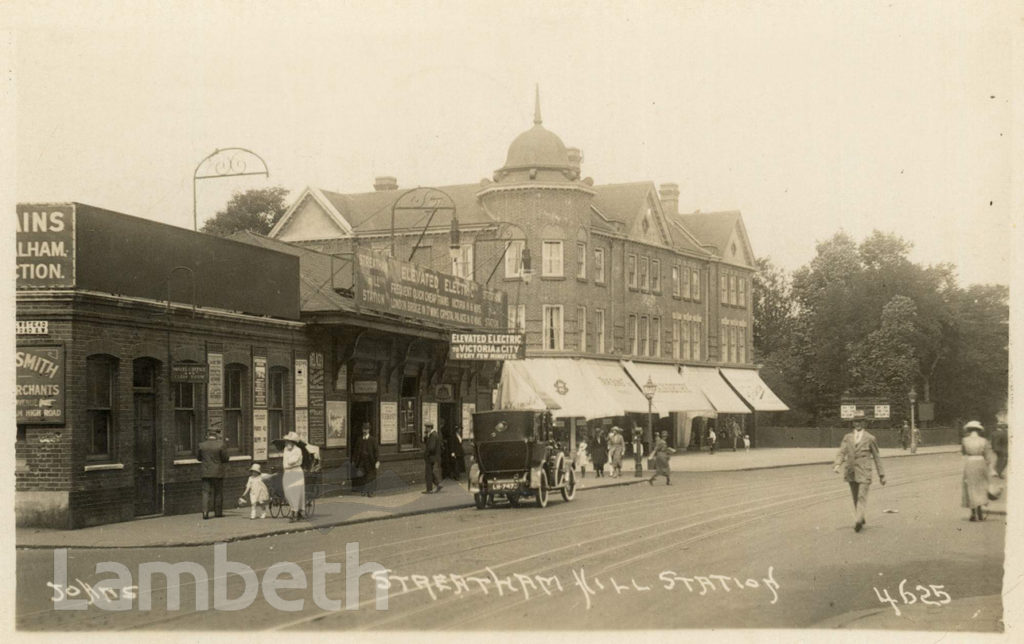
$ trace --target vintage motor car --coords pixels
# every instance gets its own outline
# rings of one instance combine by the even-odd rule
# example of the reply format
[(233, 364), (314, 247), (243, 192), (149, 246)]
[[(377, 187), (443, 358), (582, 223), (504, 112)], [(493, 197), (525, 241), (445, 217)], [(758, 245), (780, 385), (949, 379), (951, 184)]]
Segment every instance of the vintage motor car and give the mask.
[(521, 499), (532, 497), (538, 507), (546, 507), (551, 493), (558, 490), (566, 502), (572, 500), (575, 494), (576, 484), (572, 460), (566, 457), (561, 446), (555, 441), (551, 413), (545, 410), (498, 410), (474, 413), (473, 426), (475, 461), (470, 473), (470, 487), (477, 509), (483, 509), (498, 496), (504, 496), (512, 506), (518, 506)]

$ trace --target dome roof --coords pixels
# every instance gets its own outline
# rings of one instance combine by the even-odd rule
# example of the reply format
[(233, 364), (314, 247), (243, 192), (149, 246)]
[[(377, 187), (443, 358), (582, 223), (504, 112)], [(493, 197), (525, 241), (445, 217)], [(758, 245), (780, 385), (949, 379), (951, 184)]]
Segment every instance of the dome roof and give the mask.
[(535, 125), (530, 129), (520, 134), (509, 147), (504, 169), (528, 167), (570, 167), (567, 147), (557, 135), (543, 127), (539, 122), (535, 121)]

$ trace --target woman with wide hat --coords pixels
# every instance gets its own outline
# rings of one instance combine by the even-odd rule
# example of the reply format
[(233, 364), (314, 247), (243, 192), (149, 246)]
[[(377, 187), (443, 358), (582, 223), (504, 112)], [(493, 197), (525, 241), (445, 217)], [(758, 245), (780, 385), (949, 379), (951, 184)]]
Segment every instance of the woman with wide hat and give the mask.
[(291, 431), (281, 439), (274, 439), (273, 444), (282, 451), (282, 463), (284, 470), (282, 478), (282, 486), (285, 497), (291, 509), (289, 520), (294, 523), (303, 517), (303, 510), (305, 506), (305, 479), (302, 467), (305, 444), (295, 431)]
[(994, 461), (991, 445), (984, 435), (985, 430), (979, 421), (973, 420), (965, 424), (963, 429), (965, 434), (962, 440), (962, 452), (964, 456), (962, 506), (971, 509), (970, 521), (984, 521), (983, 506), (989, 502), (988, 493), (989, 479)]

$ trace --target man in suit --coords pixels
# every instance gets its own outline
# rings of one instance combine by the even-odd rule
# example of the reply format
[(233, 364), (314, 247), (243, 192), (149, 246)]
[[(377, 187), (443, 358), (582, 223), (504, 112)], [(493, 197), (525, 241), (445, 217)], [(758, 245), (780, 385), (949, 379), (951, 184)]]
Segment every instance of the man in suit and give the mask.
[(854, 421), (854, 430), (844, 436), (834, 463), (834, 471), (838, 474), (841, 466), (845, 466), (844, 478), (849, 484), (854, 504), (855, 523), (854, 530), (859, 533), (866, 522), (865, 516), (868, 496), (873, 474), (872, 461), (878, 471), (879, 479), (882, 485), (887, 484), (875, 437), (866, 431), (864, 421)]
[(209, 430), (206, 439), (198, 445), (197, 457), (201, 464), (202, 490), (202, 515), (204, 520), (209, 518), (209, 512), (213, 512), (215, 517), (223, 517), (223, 480), (226, 474), (226, 468), (225, 464), (229, 462), (229, 457), (225, 443), (216, 430)]
[(355, 465), (362, 473), (362, 492), (364, 496), (372, 497), (376, 490), (376, 479), (379, 466), (378, 448), (376, 438), (371, 436), (370, 422), (363, 422), (361, 429), (361, 439), (356, 448), (355, 459)]
[(425, 495), (434, 492), (440, 492), (442, 488), (435, 467), (440, 461), (442, 453), (441, 441), (437, 431), (433, 424), (428, 421), (425, 425), (426, 435), (424, 441), (424, 448), (423, 455), (425, 463), (425, 482), (426, 488)]

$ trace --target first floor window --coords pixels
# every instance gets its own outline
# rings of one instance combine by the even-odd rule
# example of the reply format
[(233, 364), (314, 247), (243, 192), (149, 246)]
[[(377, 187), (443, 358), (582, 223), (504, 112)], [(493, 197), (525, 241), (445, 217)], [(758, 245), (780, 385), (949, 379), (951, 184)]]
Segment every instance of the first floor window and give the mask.
[(691, 335), (690, 339), (691, 349), (691, 360), (701, 360), (701, 346), (702, 326), (701, 322), (691, 322)]
[(639, 341), (640, 345), (640, 355), (646, 356), (649, 355), (649, 321), (647, 316), (641, 316), (640, 321), (639, 335), (640, 339)]
[(630, 254), (627, 258), (626, 275), (627, 281), (627, 285), (629, 288), (636, 289), (638, 284), (637, 282), (636, 263), (637, 259), (635, 255)]
[(523, 269), (522, 264), (522, 258), (524, 245), (524, 241), (520, 240), (507, 242), (508, 246), (505, 252), (505, 278), (521, 278)]
[(563, 307), (560, 305), (543, 305), (543, 347), (547, 350), (562, 350), (563, 346)]
[(88, 457), (94, 459), (108, 459), (113, 457), (114, 439), (114, 405), (117, 377), (117, 359), (110, 356), (99, 355), (88, 357), (86, 373), (87, 413), (89, 421), (90, 437)]
[(692, 359), (691, 346), (691, 342), (690, 342), (692, 322), (687, 321), (682, 323), (681, 327), (682, 329), (682, 336), (681, 340), (682, 346), (682, 359), (687, 360)]
[(648, 257), (644, 257), (640, 258), (639, 273), (640, 290), (647, 293), (650, 289), (649, 272), (649, 267), (650, 261)]
[(585, 306), (577, 306), (577, 329), (579, 333), (579, 349), (582, 353), (587, 351), (587, 311)]
[(637, 355), (637, 319), (635, 315), (628, 316), (627, 333), (628, 353), (632, 355)]
[(673, 266), (671, 271), (673, 292), (673, 297), (680, 298), (682, 294), (680, 279), (680, 270), (679, 266)]
[(587, 276), (586, 273), (586, 256), (587, 252), (585, 243), (577, 243), (577, 266), (576, 275), (577, 279), (585, 280)]
[(595, 282), (602, 285), (605, 281), (605, 257), (603, 248), (594, 248), (594, 270)]
[(466, 279), (472, 279), (474, 270), (473, 263), (473, 244), (463, 244), (459, 246), (458, 254), (452, 258), (452, 275)]
[(728, 291), (728, 276), (724, 275), (720, 275), (720, 304), (729, 304)]
[(746, 278), (740, 277), (738, 280), (738, 292), (737, 297), (739, 306), (746, 307)]
[(672, 355), (674, 359), (680, 359), (681, 357), (682, 320), (678, 319), (672, 319)]
[(654, 357), (660, 357), (661, 353), (661, 321), (660, 317), (653, 317), (651, 324), (651, 355)]
[(179, 454), (192, 453), (197, 449), (196, 432), (196, 406), (195, 385), (191, 383), (180, 383), (173, 383), (175, 435), (176, 439), (176, 450)]
[(600, 354), (605, 353), (605, 313), (603, 309), (596, 309), (594, 313), (595, 317), (594, 323), (596, 342), (596, 352)]
[(651, 289), (653, 293), (660, 294), (661, 292), (661, 268), (659, 260), (652, 260), (651, 265)]
[(700, 272), (697, 268), (690, 271), (691, 276), (690, 287), (691, 285), (690, 294), (691, 299), (699, 302), (701, 299), (701, 293)]
[(738, 330), (738, 349), (737, 362), (742, 363), (746, 363), (746, 328), (740, 327)]
[(224, 374), (224, 427), (223, 436), (229, 449), (234, 450), (244, 451), (248, 443), (246, 430), (247, 426), (245, 408), (245, 399), (248, 392), (248, 383), (245, 374), (245, 368), (241, 365), (234, 364), (226, 366)]
[(287, 433), (284, 429), (285, 393), (288, 369), (281, 367), (270, 368), (268, 383), (268, 443), (272, 446), (272, 441), (280, 438)]
[(563, 268), (563, 249), (561, 241), (544, 241), (542, 249), (542, 276), (553, 277), (561, 277), (564, 275)]
[(526, 324), (525, 315), (526, 305), (522, 304), (516, 305), (508, 305), (508, 331), (516, 333), (523, 333), (526, 329)]
[(737, 276), (733, 275), (729, 275), (729, 302), (732, 306), (737, 304)]

